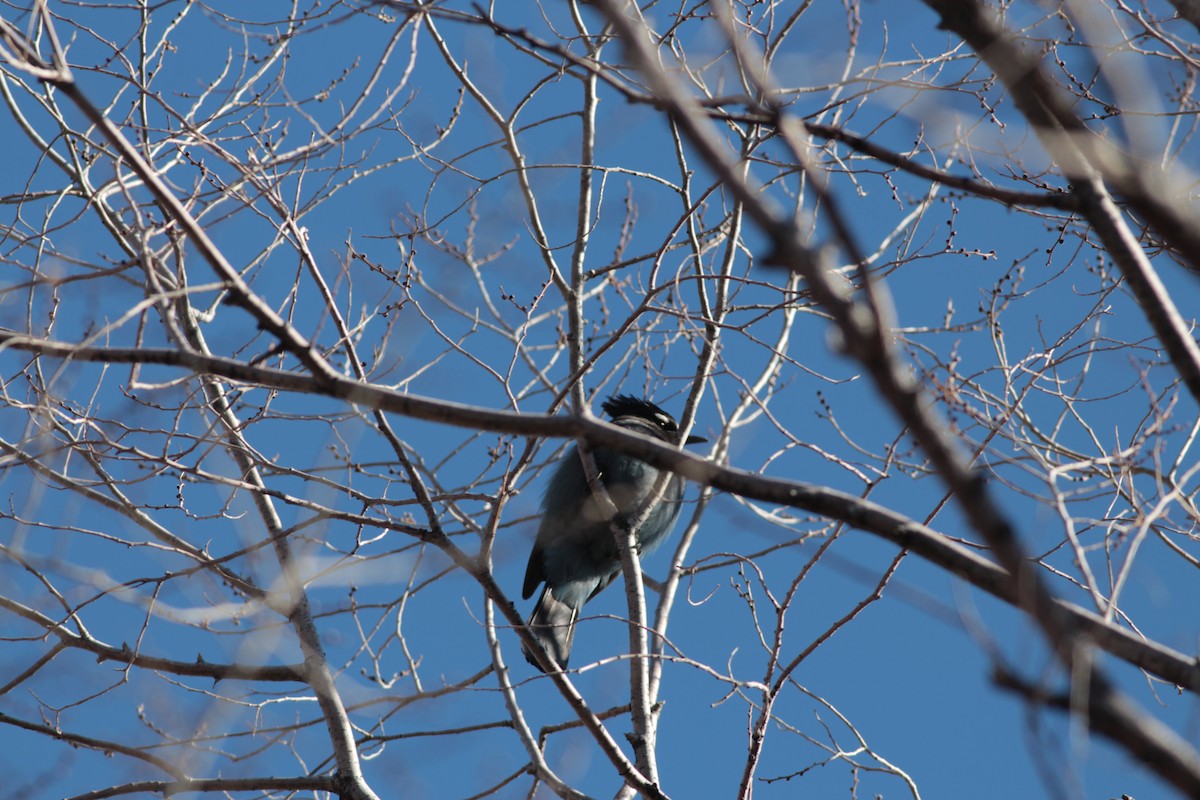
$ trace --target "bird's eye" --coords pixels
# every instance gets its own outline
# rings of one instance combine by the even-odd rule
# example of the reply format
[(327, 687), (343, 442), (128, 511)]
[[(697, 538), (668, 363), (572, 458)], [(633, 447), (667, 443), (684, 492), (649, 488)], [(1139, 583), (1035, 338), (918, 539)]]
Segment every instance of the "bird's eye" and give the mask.
[(677, 425), (673, 419), (665, 414), (661, 413), (657, 413), (655, 416), (655, 421), (662, 429), (669, 431), (673, 431), (677, 430)]

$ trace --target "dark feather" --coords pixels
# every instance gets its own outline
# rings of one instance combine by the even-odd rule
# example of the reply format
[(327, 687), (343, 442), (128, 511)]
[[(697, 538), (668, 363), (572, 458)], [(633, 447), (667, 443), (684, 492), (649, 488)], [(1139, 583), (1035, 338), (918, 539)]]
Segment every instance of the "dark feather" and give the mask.
[[(615, 580), (621, 568), (612, 522), (599, 506), (590, 489), (577, 448), (572, 448), (554, 467), (542, 498), (540, 526), (528, 563), (521, 594), (528, 599), (544, 581), (545, 586), (527, 624), (530, 632), (560, 668), (566, 667), (572, 645), (576, 621), (584, 604)], [(603, 484), (620, 518), (640, 511), (650, 497), (661, 472), (643, 461), (604, 447), (595, 447), (591, 451)], [(674, 444), (679, 442), (679, 430), (674, 418), (655, 403), (630, 395), (614, 395), (601, 405), (617, 426)], [(673, 475), (637, 532), (639, 553), (649, 553), (667, 537), (677, 518), (683, 491), (683, 479)], [(523, 647), (528, 662), (541, 669), (533, 655)]]

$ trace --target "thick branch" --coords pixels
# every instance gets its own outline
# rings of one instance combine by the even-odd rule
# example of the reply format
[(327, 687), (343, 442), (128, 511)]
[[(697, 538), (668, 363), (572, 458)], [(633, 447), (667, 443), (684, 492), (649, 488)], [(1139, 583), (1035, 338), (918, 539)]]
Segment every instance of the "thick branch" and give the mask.
[[(499, 411), (421, 397), (343, 378), (328, 385), (305, 375), (250, 365), (235, 360), (162, 349), (110, 348), (75, 348), (68, 344), (0, 332), (0, 346), (41, 353), (48, 356), (103, 363), (151, 363), (175, 366), (218, 375), (234, 380), (281, 390), (341, 397), (361, 405), (422, 420), (466, 428), (519, 435), (585, 439), (591, 446), (602, 446), (638, 457), (653, 466), (681, 474), (698, 483), (757, 500), (787, 506), (839, 520), (904, 547), (992, 595), (1015, 605), (1018, 600), (1003, 569), (932, 529), (890, 509), (846, 493), (793, 480), (774, 478), (718, 465), (696, 455), (641, 436), (601, 420)], [(1194, 658), (1141, 638), (1065, 601), (1054, 601), (1072, 615), (1075, 624), (1102, 649), (1177, 686), (1200, 693), (1200, 666)], [(523, 623), (514, 610), (515, 624)]]

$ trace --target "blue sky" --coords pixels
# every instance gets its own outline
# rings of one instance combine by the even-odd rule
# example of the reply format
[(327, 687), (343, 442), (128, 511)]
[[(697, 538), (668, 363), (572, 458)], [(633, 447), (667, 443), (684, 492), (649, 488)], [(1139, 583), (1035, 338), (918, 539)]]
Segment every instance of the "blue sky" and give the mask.
[[(53, 4), (81, 88), (133, 137), (144, 117), (156, 163), (257, 292), (342, 365), (335, 328), (293, 238), (241, 171), (316, 140), (364, 95), (350, 127), (372, 120), (359, 134), (261, 173), (293, 209), (373, 381), (408, 393), (491, 408), (543, 413), (570, 372), (560, 339), (565, 317), (498, 129), (451, 73), (426, 29), (396, 38), (397, 21), (315, 4), (284, 57), (269, 63), (288, 5), (167, 5), (153, 12), (146, 41), (170, 40), (146, 71), (137, 69), (137, 10)], [(897, 339), (940, 412), (978, 446), (992, 398), (1023, 396), (1021, 409), (1064, 448), (1094, 459), (1128, 447), (1131, 465), (1116, 491), (1093, 473), (1071, 484), (1073, 517), (1098, 575), (1127, 554), (1130, 511), (1163, 495), (1152, 466), (1187, 454), (1196, 409), (1161, 359), (1140, 310), (1101, 264), (1080, 223), (964, 196), (840, 150), (829, 185), (895, 301)], [(779, 704), (757, 774), (757, 796), (912, 797), (900, 777), (850, 768), (825, 748), (860, 749), (841, 713), (877, 755), (909, 775), (924, 797), (1169, 797), (1171, 791), (1102, 739), (993, 685), (995, 657), (1030, 682), (1064, 685), (1038, 631), (1013, 610), (909, 554), (878, 600), (816, 648)], [(471, 797), (525, 763), (491, 675), (470, 690), (408, 704), (414, 677), (384, 688), (372, 675), (374, 656), (385, 680), (409, 664), (393, 631), (402, 631), (424, 691), (463, 681), (487, 668), (480, 587), (398, 530), (354, 525), (316, 510), (422, 521), (389, 447), (364, 411), (329, 399), (244, 387), (236, 403), (306, 571), (318, 626), (356, 726), (404, 738), (367, 748), (366, 777), (382, 796)], [(732, 497), (718, 494), (704, 510), (668, 635), (688, 661), (666, 667), (659, 748), (662, 788), (674, 798), (734, 795), (757, 693), (713, 677), (761, 680), (766, 656), (750, 625), (748, 596), (769, 626), (767, 590), (779, 597), (837, 531), (799, 586), (786, 616), (784, 661), (800, 652), (871, 593), (898, 551), (872, 535), (813, 518), (771, 524)], [(749, 225), (732, 263), (735, 304), (722, 332), (720, 363), (701, 396), (695, 431), (715, 441), (736, 404), (771, 361), (787, 303), (798, 309), (783, 360), (762, 399), (769, 412), (728, 431), (728, 464), (863, 495), (956, 538), (975, 539), (858, 367), (833, 349), (826, 320), (805, 297), (782, 291), (784, 275), (761, 264), (765, 239)], [(817, 1), (773, 62), (780, 86), (800, 87), (790, 111), (904, 152), (922, 140), (921, 162), (1029, 191), (1047, 160), (1004, 92), (919, 2), (862, 4), (850, 79), (840, 88), (849, 38), (844, 4)], [(599, 355), (583, 381), (588, 394), (645, 393), (678, 414), (691, 387), (703, 331), (694, 261), (680, 228), (682, 170), (663, 114), (600, 88), (596, 162), (584, 352)], [(186, 659), (291, 664), (300, 656), (286, 623), (203, 574), (157, 582), (187, 561), (152, 544), (136, 524), (12, 463), (0, 475), (6, 546), (49, 574), (98, 639)], [(266, 585), (279, 575), (251, 501), (196, 402), (197, 386), (172, 369), (146, 366), (135, 387), (128, 367), (69, 364), (49, 384), (85, 433), (102, 431), (149, 456), (99, 445), (131, 499), (173, 532), (216, 555), (251, 548), (231, 562)], [(33, 719), (60, 707), (62, 728), (149, 744), (160, 730), (179, 736), (260, 733), (189, 754), (190, 775), (304, 775), (330, 755), (321, 725), (309, 726), (246, 759), (224, 755), (270, 738), (262, 729), (317, 717), (316, 704), (295, 688), (119, 671), (85, 653), (67, 653), (0, 701), (0, 712)], [(169, 343), (155, 311), (129, 312), (145, 295), (141, 270), (22, 291), (23, 267), (72, 276), (128, 258), (86, 202), (71, 197), (34, 199), (6, 213), (0, 326), (73, 342), (108, 325), (104, 344)], [(577, 232), (580, 83), (482, 27), (449, 18), (472, 7), (451, 5), (437, 26), (478, 87), (504, 115), (523, 102), (516, 131), (555, 260), (567, 265)], [(393, 417), (391, 421), (436, 491), (443, 526), (473, 553), (500, 479), (527, 446), (525, 439)], [(1063, 573), (1049, 578), (1056, 593), (1086, 607), (1061, 520), (1047, 501), (1046, 466), (1015, 443), (1029, 432), (1011, 420), (979, 457), (1026, 547)], [(1196, 650), (1194, 569), (1151, 536), (1139, 552), (1120, 606), (1141, 632), (1187, 654)], [(64, 749), (43, 737), (0, 724), (0, 764), (49, 798), (159, 774), (126, 758)], [(629, 701), (625, 651), (624, 596), (613, 588), (588, 605), (575, 645), (576, 685), (597, 711)], [(517, 604), (545, 474), (561, 442), (545, 442), (515, 485), (494, 536), (496, 580)], [(214, 354), (275, 364), (270, 341), (240, 309), (220, 303), (210, 270), (185, 249), (192, 304), (213, 313), (201, 326)], [(82, 457), (25, 407), (27, 355), (0, 351), (8, 394), (0, 428), (71, 475)], [(588, 736), (575, 729), (552, 735), (546, 757), (561, 776), (595, 797), (615, 794), (619, 782)], [(0, 137), (14, 152), (0, 164), (0, 194), (62, 189), (66, 182), (7, 115), (0, 118)], [(1107, 657), (1102, 662), (1136, 702), (1196, 743), (1196, 701)], [(758, 143), (751, 171), (775, 200), (816, 218), (816, 241), (829, 239), (825, 213), (770, 140)], [(500, 631), (504, 654), (533, 730), (572, 718), (561, 696), (521, 660), (515, 633)], [(688, 20), (678, 35), (715, 94), (737, 83), (712, 20)], [(1, 616), (0, 681), (9, 680), (46, 651), (34, 625)], [(546, 40), (571, 26), (563, 5), (503, 12), (500, 22)], [(0, 563), (14, 598), (51, 614), (57, 600), (12, 557)], [(1189, 320), (1199, 298), (1195, 280), (1161, 255), (1154, 262)], [(188, 145), (181, 119), (202, 120), (268, 62), (245, 102), (232, 103)], [(1047, 40), (1062, 30), (1033, 6), (1014, 6), (1007, 21)], [(18, 90), (16, 100), (52, 147), (67, 153), (50, 116)], [(980, 391), (958, 405), (945, 388), (950, 360)], [(698, 216), (710, 238), (730, 199), (714, 188)], [(686, 149), (695, 197), (709, 190), (713, 173)], [(701, 255), (706, 291), (715, 292), (722, 248)], [(1169, 93), (1174, 65), (1154, 63), (1147, 74), (1160, 95)], [(129, 76), (150, 74), (152, 100), (136, 106)], [(647, 575), (663, 578), (671, 547), (645, 559)], [(100, 155), (89, 173), (97, 185), (114, 175), (112, 160)], [(676, 247), (606, 274), (611, 262), (655, 252), (666, 241)], [(495, 796), (524, 797), (531, 783), (521, 775)], [(495, 726), (447, 737), (416, 733), (486, 724)], [(120, 197), (108, 198), (127, 224), (139, 222)], [(1058, 384), (1079, 392), (1070, 407), (1050, 390)], [(794, 539), (799, 543), (744, 563), (735, 561)], [(655, 309), (633, 313), (649, 288), (657, 292)], [(232, 22), (224, 14), (262, 13), (257, 25)], [(691, 486), (679, 529), (692, 514), (698, 489)], [(415, 218), (431, 226), (428, 236), (407, 236)], [(1003, 305), (989, 328), (979, 305)], [(1063, 45), (1073, 69), (1090, 55)], [(375, 83), (370, 72), (390, 46), (390, 59)], [(609, 725), (623, 743), (627, 717)], [(916, 60), (959, 48), (930, 66)], [(1146, 421), (1156, 401), (1162, 428)], [(420, 589), (399, 607), (408, 581)]]

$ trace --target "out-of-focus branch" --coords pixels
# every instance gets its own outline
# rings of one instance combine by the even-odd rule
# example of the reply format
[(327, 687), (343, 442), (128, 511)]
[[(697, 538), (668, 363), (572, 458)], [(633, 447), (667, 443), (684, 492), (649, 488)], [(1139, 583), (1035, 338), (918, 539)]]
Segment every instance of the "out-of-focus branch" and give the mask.
[(1126, 200), (1194, 272), (1200, 273), (1200, 219), (1179, 201), (1179, 191), (1157, 165), (1139, 162), (1090, 131), (1066, 103), (1059, 88), (1046, 74), (1037, 61), (1019, 45), (1014, 35), (997, 20), (994, 13), (977, 0), (924, 0), (941, 18), (941, 25), (965, 40), (1007, 86), (1016, 104), (1052, 158), (1072, 183), (1081, 212), (1100, 236), (1107, 251), (1122, 272), (1141, 309), (1193, 397), (1200, 403), (1200, 351), (1190, 330), (1108, 192), (1107, 185)]
[[(814, 137), (838, 142), (856, 151), (920, 178), (940, 183), (948, 187), (1013, 206), (1070, 210), (1076, 208), (1077, 200), (1068, 193), (1017, 191), (932, 167), (837, 126), (805, 120), (804, 125)], [(580, 55), (567, 48), (531, 35), (528, 31), (504, 25), (481, 8), (481, 19), (498, 33), (553, 55), (557, 61), (572, 64), (578, 71), (600, 79), (630, 103), (659, 106), (660, 102), (656, 97), (616, 78), (606, 64)], [(699, 107), (711, 118), (753, 125), (772, 125), (772, 118), (757, 111), (735, 112), (728, 109), (740, 105), (757, 107), (757, 103), (747, 96), (725, 95), (719, 98), (697, 100)]]
[[(0, 35), (6, 46), (0, 53), (14, 69), (27, 71), (67, 96), (120, 154), (128, 166), (141, 179), (168, 216), (181, 229), (230, 290), (230, 301), (248, 310), (262, 327), (316, 376), (337, 374), (306, 340), (251, 289), (180, 200), (125, 136), (76, 84), (54, 32), (54, 22), (44, 5), (39, 4), (38, 12), (54, 50), (49, 64), (38, 56), (36, 47), (6, 20), (0, 20)], [(347, 800), (378, 800), (363, 776), (349, 722), (324, 654), (303, 586), (295, 573), (284, 528), (268, 495), (241, 431), (242, 425), (229, 402), (227, 392), (209, 375), (201, 375), (201, 382), (208, 401), (224, 429), (228, 452), (245, 480), (255, 485), (252, 496), (273, 544), (286, 581), (284, 591), (288, 596), (285, 611), (296, 632), (305, 659), (303, 672), (321, 707), (336, 758), (340, 785), (336, 791)], [(191, 336), (177, 343), (206, 351), (193, 319), (182, 321)]]
[[(910, 435), (919, 443), (975, 528), (989, 545), (1007, 574), (1019, 605), (1039, 624), (1072, 679), (1085, 682), (1092, 704), (1080, 711), (1109, 716), (1142, 733), (1135, 748), (1121, 742), (1159, 775), (1194, 796), (1200, 795), (1200, 754), (1165, 726), (1133, 709), (1092, 663), (1088, 641), (1074, 624), (1075, 618), (1054, 600), (1034, 565), (1026, 558), (1012, 528), (985, 483), (958, 451), (956, 444), (930, 412), (920, 389), (906, 372), (891, 343), (886, 307), (868, 286), (864, 303), (855, 302), (833, 283), (827, 266), (801, 241), (799, 228), (790, 220), (782, 217), (733, 168), (733, 159), (719, 145), (715, 132), (705, 121), (695, 101), (674, 82), (648, 45), (650, 34), (635, 5), (611, 0), (600, 0), (603, 11), (624, 40), (632, 62), (646, 76), (647, 83), (729, 190), (747, 204), (747, 212), (773, 241), (771, 260), (803, 275), (815, 298), (833, 318), (845, 350), (867, 370), (881, 395), (908, 428)], [(1200, 398), (1200, 354), (1193, 341), (1175, 340), (1193, 373), (1192, 390)], [(833, 215), (835, 234), (848, 253), (858, 250), (846, 228)], [(1063, 166), (1069, 174), (1082, 175), (1087, 161), (1079, 152), (1066, 150), (1073, 159)], [(1050, 108), (1039, 106), (1027, 112), (1034, 127), (1048, 124)], [(959, 18), (968, 4), (930, 2)], [(799, 144), (792, 145), (803, 169), (810, 170)], [(1172, 325), (1171, 333), (1184, 338), (1187, 331)], [(991, 45), (996, 37), (991, 35), (981, 45)]]
[(1002, 25), (993, 10), (977, 0), (923, 0), (941, 18), (940, 27), (951, 31), (963, 39), (995, 73), (1012, 93), (1014, 101), (1058, 166), (1071, 181), (1078, 181), (1097, 175), (1124, 197), (1185, 261), (1193, 271), (1200, 272), (1200, 226), (1194, 213), (1182, 203), (1180, 192), (1160, 166), (1135, 159), (1091, 131), (1071, 108), (1059, 86), (1052, 81), (1035, 58), (1019, 44), (1015, 35)]
[[(284, 526), (257, 465), (250, 456), (251, 450), (243, 435), (243, 424), (229, 402), (227, 389), (211, 375), (200, 375), (200, 379), (210, 406), (221, 422), (227, 443), (226, 450), (246, 482), (252, 485), (251, 497), (273, 546), (283, 577), (282, 593), (286, 597), (288, 608), (287, 618), (296, 634), (304, 660), (304, 673), (321, 709), (333, 749), (343, 800), (379, 800), (363, 774), (351, 724), (327, 660), (308, 597)], [(207, 351), (206, 343), (201, 339), (193, 339), (192, 344)]]

